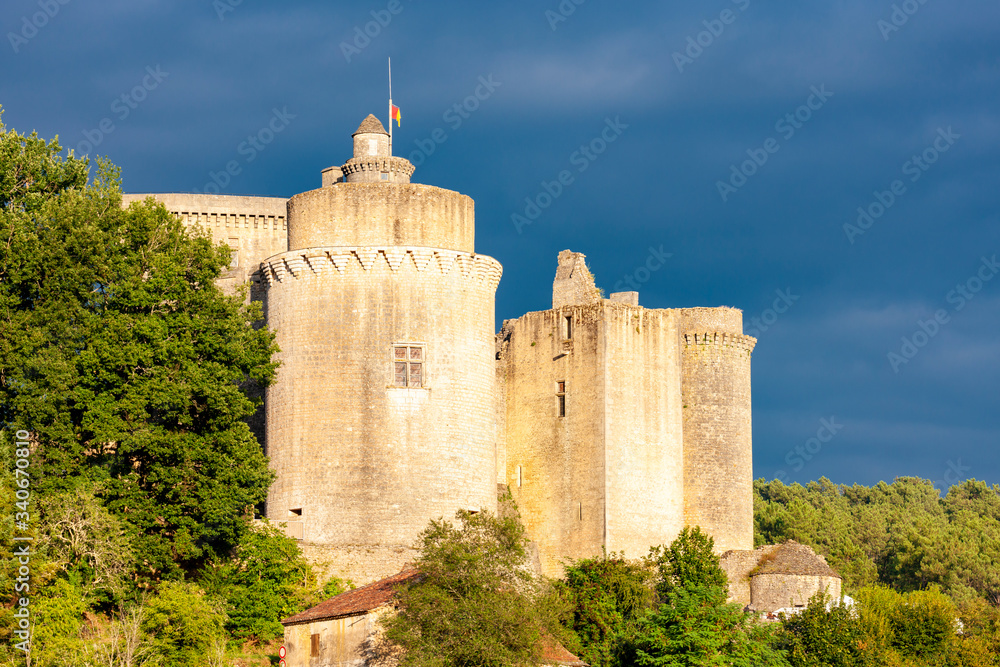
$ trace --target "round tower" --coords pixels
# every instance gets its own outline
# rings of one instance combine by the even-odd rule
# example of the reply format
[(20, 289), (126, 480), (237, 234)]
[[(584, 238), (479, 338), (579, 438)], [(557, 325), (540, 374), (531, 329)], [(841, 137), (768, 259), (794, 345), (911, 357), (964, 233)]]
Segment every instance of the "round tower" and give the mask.
[(731, 549), (753, 550), (753, 499), (750, 356), (757, 340), (742, 334), (742, 312), (732, 308), (694, 308), (681, 310), (682, 377), (684, 470), (684, 512), (686, 525), (700, 527), (714, 538), (716, 551), (722, 553)]
[(371, 114), (364, 119), (353, 136), (353, 157), (341, 168), (345, 182), (354, 183), (386, 182), (393, 183), (409, 183), (415, 168), (407, 159), (392, 156), (390, 150), (390, 137), (378, 119)]
[[(502, 268), (495, 259), (474, 253), (474, 204), (470, 197), (437, 187), (408, 183), (414, 168), (407, 160), (388, 156), (388, 137), (376, 118), (370, 115), (354, 135), (355, 156), (342, 167), (346, 180), (294, 196), (288, 203), (289, 250), (263, 262), (267, 323), (276, 331), (281, 366), (266, 399), (266, 448), (277, 477), (268, 494), (267, 516), (288, 523), (288, 532), (322, 548), (321, 558), (358, 584), (395, 572), (413, 555), (409, 548), (431, 518), (452, 518), (457, 509), (496, 511), (494, 299)], [(391, 178), (380, 178), (385, 165)]]

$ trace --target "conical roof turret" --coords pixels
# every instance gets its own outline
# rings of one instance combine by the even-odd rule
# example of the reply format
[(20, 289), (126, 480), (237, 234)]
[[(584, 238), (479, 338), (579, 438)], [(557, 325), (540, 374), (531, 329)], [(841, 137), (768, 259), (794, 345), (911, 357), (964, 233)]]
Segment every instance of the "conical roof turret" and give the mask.
[(370, 113), (362, 122), (352, 137), (361, 134), (380, 134), (388, 136), (388, 133), (377, 117)]

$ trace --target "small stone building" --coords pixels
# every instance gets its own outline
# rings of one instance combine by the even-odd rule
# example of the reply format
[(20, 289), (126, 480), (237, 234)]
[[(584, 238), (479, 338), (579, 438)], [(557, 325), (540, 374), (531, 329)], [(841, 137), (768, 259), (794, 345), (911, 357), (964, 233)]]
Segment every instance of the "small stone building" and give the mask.
[[(393, 602), (397, 588), (418, 578), (420, 574), (416, 569), (408, 568), (397, 574), (360, 588), (343, 593), (282, 621), (284, 627), (285, 667), (393, 667), (398, 664), (399, 650), (384, 641), (380, 621), (384, 616), (393, 612)], [(554, 640), (550, 639), (542, 644), (543, 667), (588, 667), (586, 664)]]
[(730, 601), (740, 603), (752, 611), (767, 612), (807, 606), (809, 599), (818, 592), (824, 592), (836, 601), (842, 595), (841, 576), (829, 566), (823, 556), (817, 554), (808, 546), (790, 540), (780, 545), (768, 545), (752, 551), (731, 550), (722, 555), (720, 564), (727, 574), (730, 582)]

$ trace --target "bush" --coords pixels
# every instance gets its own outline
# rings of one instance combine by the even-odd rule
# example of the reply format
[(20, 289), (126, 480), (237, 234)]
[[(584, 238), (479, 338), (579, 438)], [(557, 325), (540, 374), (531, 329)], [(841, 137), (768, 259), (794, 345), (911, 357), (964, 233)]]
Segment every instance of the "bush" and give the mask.
[(161, 659), (165, 665), (173, 667), (192, 667), (204, 665), (206, 655), (217, 649), (219, 642), (225, 638), (224, 624), (227, 618), (220, 608), (206, 597), (202, 591), (192, 584), (179, 582), (164, 582), (157, 594), (147, 602), (141, 628), (152, 641), (153, 653)]

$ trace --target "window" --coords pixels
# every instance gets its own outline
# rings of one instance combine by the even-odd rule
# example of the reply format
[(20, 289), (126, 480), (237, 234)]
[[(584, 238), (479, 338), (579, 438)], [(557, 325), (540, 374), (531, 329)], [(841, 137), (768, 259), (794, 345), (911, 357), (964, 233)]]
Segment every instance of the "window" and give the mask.
[(566, 316), (564, 319), (564, 338), (568, 340), (573, 338), (573, 320), (572, 316)]
[(517, 474), (517, 487), (521, 488), (522, 484), (522, 466), (518, 465), (516, 470)]
[(378, 154), (378, 139), (369, 139), (369, 155), (374, 156)]
[(390, 180), (389, 179), (389, 174), (385, 172), (382, 172), (381, 175), (381, 180), (386, 181)]
[(394, 347), (394, 385), (398, 387), (422, 387), (424, 376), (423, 368), (424, 362), (424, 349), (418, 346), (400, 345)]
[(320, 657), (320, 634), (311, 634), (311, 646), (310, 657)]
[(556, 391), (558, 411), (558, 417), (566, 417), (566, 398), (565, 391), (566, 381), (558, 381), (556, 384)]
[(300, 518), (302, 515), (302, 508), (296, 508), (294, 509), (289, 509), (289, 518)]

